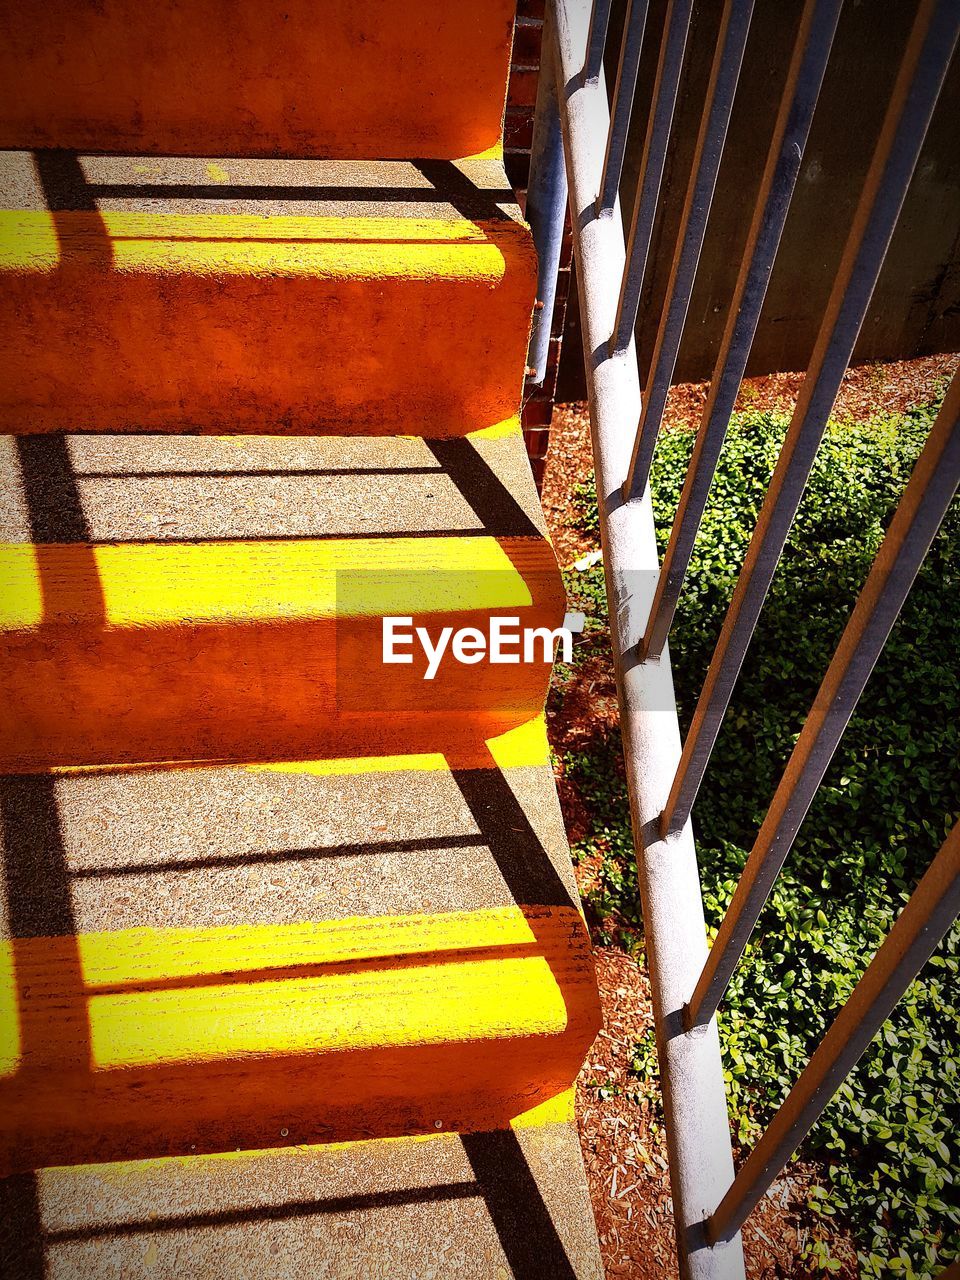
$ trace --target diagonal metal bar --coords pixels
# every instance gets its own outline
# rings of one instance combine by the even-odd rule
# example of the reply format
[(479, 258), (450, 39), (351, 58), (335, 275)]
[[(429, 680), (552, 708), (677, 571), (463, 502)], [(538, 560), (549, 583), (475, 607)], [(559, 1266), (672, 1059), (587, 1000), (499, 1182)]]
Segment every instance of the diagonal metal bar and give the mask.
[(939, 526), (960, 483), (960, 372), (956, 373), (816, 697), (768, 811), (684, 1017), (688, 1028), (708, 1022), (713, 1017), (800, 827)]
[(799, 27), (740, 269), (698, 433), (662, 565), (641, 651), (641, 658), (660, 656), (669, 634), (720, 453), (753, 340), (801, 164), (843, 0), (806, 0)]
[(638, 71), (649, 0), (629, 0), (628, 11), (625, 23), (614, 95), (612, 116), (609, 130), (600, 192), (597, 203), (597, 212), (602, 215), (612, 213), (618, 196), (634, 102)]
[(626, 351), (632, 340), (657, 208), (666, 155), (677, 98), (692, 7), (692, 0), (669, 0), (653, 93), (653, 103), (644, 144), (638, 188), (633, 211), (626, 252), (626, 266), (622, 278), (620, 295), (611, 341), (613, 352), (620, 353)]
[(624, 492), (626, 501), (640, 496), (645, 489), (680, 346), (705, 235), (751, 22), (754, 0), (725, 0), (709, 82), (668, 285), (664, 310), (661, 317)]
[(960, 823), (955, 825), (871, 963), (758, 1144), (750, 1154), (706, 1227), (708, 1239), (719, 1242), (734, 1236), (785, 1165), (927, 960), (960, 912)]
[(663, 832), (680, 829), (689, 816), (765, 598), (778, 563), (830, 413), (876, 283), (958, 35), (960, 7), (955, 0), (920, 0), (911, 32), (808, 370), (705, 680), (661, 822)]
[(589, 33), (585, 63), (583, 68), (584, 78), (587, 83), (596, 83), (603, 67), (603, 58), (612, 4), (612, 0), (594, 0), (588, 29)]

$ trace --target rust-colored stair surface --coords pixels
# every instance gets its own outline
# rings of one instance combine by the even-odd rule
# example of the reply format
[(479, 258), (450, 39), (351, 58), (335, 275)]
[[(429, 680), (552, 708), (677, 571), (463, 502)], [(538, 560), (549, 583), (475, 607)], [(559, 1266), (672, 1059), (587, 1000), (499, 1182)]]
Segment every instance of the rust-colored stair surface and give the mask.
[(62, 151), (0, 152), (0, 332), (0, 428), (9, 432), (68, 431), (413, 433), (439, 437), (488, 427), (516, 414), (523, 380), (527, 330), (534, 298), (536, 262), (528, 231), (519, 220), (499, 157), (460, 161), (331, 162), (108, 156)]
[(500, 142), (512, 32), (513, 0), (459, 0), (451, 5), (430, 0), (285, 0), (280, 8), (252, 0), (156, 0), (149, 5), (136, 0), (10, 0), (0, 11), (0, 146), (86, 149), (186, 155), (305, 156), (358, 159), (423, 157), (449, 159), (486, 150)]
[(317, 760), (223, 767), (106, 769), (0, 777), (8, 891), (0, 1116), (0, 1169), (270, 1145), (284, 1129), (299, 1141), (340, 1140), (384, 1134), (495, 1127), (568, 1089), (598, 1026), (597, 1000), (586, 931), (579, 911), (547, 759), (543, 721), (536, 720), (467, 753)]
[(302, 758), (320, 750), (337, 754), (402, 753), (454, 739), (490, 738), (542, 711), (550, 668), (541, 642), (532, 663), (463, 665), (448, 659), (428, 681), (422, 645), (409, 664), (381, 665), (383, 617), (408, 616), (435, 637), (443, 627), (489, 629), (491, 617), (507, 614), (524, 626), (552, 630), (563, 621), (563, 595), (514, 421), (491, 436), (451, 439), (246, 438), (233, 442), (193, 438), (44, 436), (5, 438), (0, 466), (0, 769), (129, 764), (155, 761)]
[[(501, 169), (500, 134), (512, 12), (509, 3), (266, 5), (82, 3), (8, 6), (0, 20), (0, 142), (0, 584), (0, 1273), (24, 1280), (129, 1277), (601, 1278), (602, 1272), (572, 1113), (572, 1085), (600, 1022), (595, 977), (549, 761), (543, 711), (564, 597), (517, 422), (535, 284), (536, 256)], [(483, 644), (501, 626), (535, 638), (502, 663)], [(467, 637), (473, 649), (429, 656), (440, 634)], [(406, 627), (403, 655), (387, 660), (385, 636)]]

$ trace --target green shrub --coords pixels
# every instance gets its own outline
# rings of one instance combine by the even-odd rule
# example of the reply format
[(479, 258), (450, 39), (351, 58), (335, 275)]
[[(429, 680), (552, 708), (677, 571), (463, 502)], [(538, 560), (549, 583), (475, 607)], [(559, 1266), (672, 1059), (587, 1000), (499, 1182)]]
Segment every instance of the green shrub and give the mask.
[[(725, 1000), (720, 1024), (735, 1137), (751, 1144), (787, 1092), (960, 812), (960, 503), (954, 502), (805, 822)], [(694, 815), (708, 925), (715, 931), (849, 612), (932, 422), (935, 406), (885, 420), (830, 425), (731, 704)], [(821, 1214), (842, 1216), (855, 1234), (864, 1276), (933, 1276), (960, 1252), (960, 931), (955, 926), (809, 1136), (803, 1153), (823, 1163), (826, 1181), (811, 1205)], [(681, 722), (687, 726), (787, 424), (779, 417), (746, 413), (732, 423), (670, 641)], [(602, 936), (614, 921), (640, 923), (618, 740), (610, 735), (564, 765), (587, 797), (593, 828), (574, 853), (603, 855), (601, 880), (587, 902)], [(661, 548), (668, 535), (693, 442), (691, 431), (663, 435), (653, 470), (654, 506)], [(601, 569), (568, 576), (568, 588), (598, 624), (605, 618)], [(585, 529), (597, 531), (596, 497), (583, 490), (579, 515)], [(650, 1045), (638, 1047), (638, 1069), (650, 1064)]]

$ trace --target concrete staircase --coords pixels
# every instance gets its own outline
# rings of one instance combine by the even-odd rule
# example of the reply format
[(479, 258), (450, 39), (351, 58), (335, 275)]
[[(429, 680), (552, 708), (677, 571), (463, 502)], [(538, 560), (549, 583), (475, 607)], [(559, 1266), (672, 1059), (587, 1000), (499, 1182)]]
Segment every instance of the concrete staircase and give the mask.
[(118, 1277), (591, 1277), (602, 1275), (572, 1114), (572, 1083), (599, 1024), (595, 980), (547, 754), (543, 712), (550, 662), (446, 664), (425, 681), (425, 658), (388, 668), (380, 661), (383, 617), (484, 631), (500, 615), (551, 630), (563, 619), (563, 595), (516, 421), (535, 282), (535, 255), (502, 173), (499, 143), (512, 14), (504, 0), (455, 5), (189, 3), (55, 0), (0, 15), (0, 189), (0, 836), (0, 1273), (25, 1280)]

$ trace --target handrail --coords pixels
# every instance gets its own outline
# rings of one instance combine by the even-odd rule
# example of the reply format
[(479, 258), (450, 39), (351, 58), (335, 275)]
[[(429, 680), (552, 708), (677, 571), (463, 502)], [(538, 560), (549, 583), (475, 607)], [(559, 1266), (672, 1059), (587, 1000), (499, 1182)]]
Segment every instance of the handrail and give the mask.
[[(538, 85), (525, 214), (532, 230), (538, 253), (537, 299), (533, 316), (528, 356), (527, 385), (541, 386), (546, 375), (567, 204), (567, 181), (562, 146), (559, 107), (554, 60), (545, 53), (542, 57)], [(552, 38), (553, 16), (549, 12), (544, 20), (543, 47), (548, 48)]]
[(805, 0), (738, 277), (698, 436), (660, 573), (647, 479), (680, 346), (749, 29), (754, 0), (726, 0), (647, 388), (641, 398), (634, 333), (684, 62), (692, 0), (668, 0), (639, 181), (625, 247), (618, 192), (647, 7), (644, 0), (629, 5), (611, 113), (602, 68), (611, 0), (595, 0), (589, 18), (583, 0), (553, 0), (545, 27), (543, 82), (549, 86), (541, 137), (553, 140), (538, 156), (530, 188), (562, 164), (569, 189), (611, 636), (663, 1090), (680, 1271), (692, 1280), (723, 1280), (744, 1275), (739, 1230), (960, 911), (960, 826), (956, 826), (766, 1132), (734, 1176), (716, 1018), (721, 998), (960, 480), (960, 373), (954, 378), (813, 704), (709, 954), (690, 812), (880, 272), (960, 30), (957, 0), (920, 0), (804, 383), (710, 666), (687, 739), (681, 749), (667, 639), (777, 253), (838, 23), (842, 0)]
[(617, 310), (615, 284), (625, 269), (626, 255), (618, 203), (609, 217), (598, 216), (596, 208), (610, 118), (603, 74), (591, 83), (582, 74), (588, 31), (582, 0), (557, 0), (546, 57), (554, 57), (569, 189), (570, 216), (579, 281), (582, 331), (612, 643), (651, 980), (651, 992), (663, 1084), (674, 1213), (684, 1272), (692, 1280), (742, 1280), (745, 1271), (739, 1237), (712, 1247), (705, 1236), (705, 1212), (719, 1203), (732, 1182), (734, 1172), (718, 1035), (715, 1021), (691, 1034), (682, 1030), (682, 1012), (707, 957), (706, 931), (691, 824), (663, 841), (658, 822), (680, 757), (681, 742), (669, 659), (643, 664), (636, 660), (657, 569), (655, 530), (649, 495), (629, 504), (621, 499), (633, 442), (624, 425), (639, 420), (640, 386), (633, 338), (622, 357), (608, 352)]
[(847, 1002), (842, 1007), (804, 1071), (708, 1222), (709, 1239), (720, 1242), (736, 1233), (807, 1133), (960, 913), (960, 823), (953, 828)]
[(692, 1027), (714, 1015), (763, 907), (937, 531), (960, 484), (960, 373), (956, 374), (912, 474), (807, 718), (763, 823), (686, 1012), (685, 1023)]

